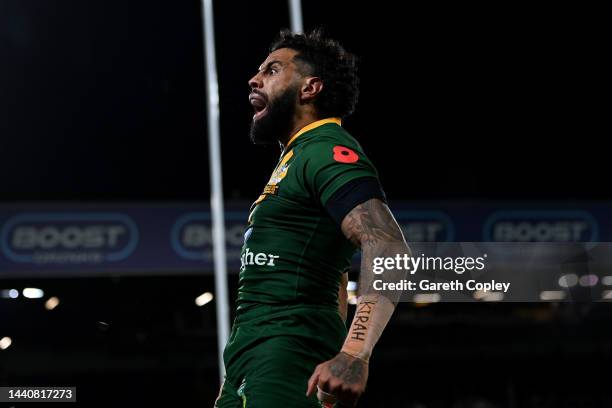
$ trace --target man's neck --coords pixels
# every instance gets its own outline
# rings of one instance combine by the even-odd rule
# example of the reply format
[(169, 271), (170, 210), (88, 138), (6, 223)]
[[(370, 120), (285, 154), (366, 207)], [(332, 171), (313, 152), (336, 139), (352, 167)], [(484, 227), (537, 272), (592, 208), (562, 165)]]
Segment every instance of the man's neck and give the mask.
[(315, 122), (321, 119), (312, 114), (308, 114), (306, 115), (302, 115), (294, 119), (293, 125), (292, 129), (287, 136), (287, 137), (282, 140), (278, 140), (281, 146), (281, 149), (284, 149), (293, 136), (303, 128), (314, 122)]

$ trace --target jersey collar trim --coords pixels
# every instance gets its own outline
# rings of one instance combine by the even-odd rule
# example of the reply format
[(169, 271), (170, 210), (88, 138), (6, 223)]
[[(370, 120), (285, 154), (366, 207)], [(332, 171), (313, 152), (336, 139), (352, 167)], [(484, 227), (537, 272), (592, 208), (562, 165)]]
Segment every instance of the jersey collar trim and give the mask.
[(291, 145), (293, 141), (303, 134), (309, 131), (326, 124), (331, 123), (335, 123), (340, 126), (342, 125), (341, 119), (336, 117), (327, 118), (313, 122), (299, 130), (296, 134), (291, 137), (286, 146), (285, 150)]

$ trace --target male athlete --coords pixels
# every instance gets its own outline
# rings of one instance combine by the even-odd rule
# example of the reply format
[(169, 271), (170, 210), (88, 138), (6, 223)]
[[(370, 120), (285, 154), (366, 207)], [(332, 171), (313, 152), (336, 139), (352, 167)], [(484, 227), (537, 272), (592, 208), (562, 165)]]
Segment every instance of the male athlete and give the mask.
[[(237, 310), (231, 334), (224, 352), (226, 377), (215, 406), (219, 408), (309, 408), (338, 406), (353, 407), (365, 389), (368, 376), (368, 360), (399, 299), (399, 295), (378, 294), (371, 286), (375, 276), (372, 271), (374, 258), (410, 254), (404, 238), (388, 207), (375, 169), (356, 140), (342, 128), (340, 120), (353, 112), (358, 95), (355, 57), (347, 52), (335, 41), (325, 38), (317, 31), (302, 36), (284, 30), (270, 48), (270, 53), (250, 82), (249, 100), (255, 111), (250, 136), (255, 144), (280, 143), (282, 151), (278, 164), (259, 198), (252, 205), (242, 251)], [(357, 248), (362, 250), (360, 294), (354, 319), (347, 333), (345, 322), (346, 293), (343, 289), (353, 254)]]

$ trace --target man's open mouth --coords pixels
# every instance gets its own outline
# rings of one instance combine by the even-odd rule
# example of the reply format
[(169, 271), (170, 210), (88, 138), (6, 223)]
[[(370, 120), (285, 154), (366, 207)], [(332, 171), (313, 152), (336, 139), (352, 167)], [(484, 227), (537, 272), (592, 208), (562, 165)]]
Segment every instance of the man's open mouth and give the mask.
[(253, 107), (255, 111), (255, 113), (253, 117), (253, 121), (259, 120), (263, 116), (267, 113), (267, 103), (263, 97), (255, 93), (251, 93), (249, 96), (249, 101)]

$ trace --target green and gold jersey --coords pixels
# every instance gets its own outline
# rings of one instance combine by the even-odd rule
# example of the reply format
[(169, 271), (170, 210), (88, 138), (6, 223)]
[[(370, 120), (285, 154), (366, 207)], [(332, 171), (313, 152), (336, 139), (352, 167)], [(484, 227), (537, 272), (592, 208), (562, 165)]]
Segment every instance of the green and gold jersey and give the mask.
[(356, 249), (343, 235), (339, 225), (330, 217), (325, 208), (327, 202), (340, 187), (353, 180), (366, 177), (378, 178), (377, 172), (357, 141), (341, 127), (339, 119), (331, 118), (318, 121), (308, 125), (291, 138), (281, 155), (280, 160), (262, 194), (253, 204), (245, 234), (245, 241), (242, 249), (238, 301), (238, 306), (253, 303), (278, 304), (312, 304), (336, 307), (341, 273), (349, 269), (352, 256)]

